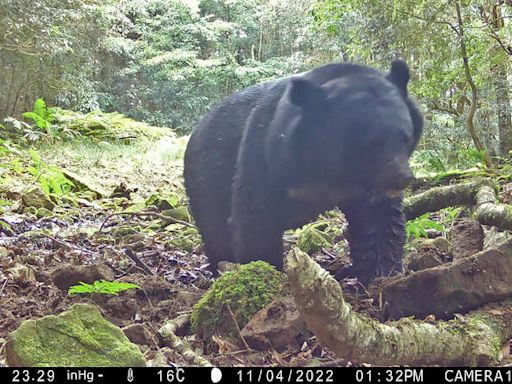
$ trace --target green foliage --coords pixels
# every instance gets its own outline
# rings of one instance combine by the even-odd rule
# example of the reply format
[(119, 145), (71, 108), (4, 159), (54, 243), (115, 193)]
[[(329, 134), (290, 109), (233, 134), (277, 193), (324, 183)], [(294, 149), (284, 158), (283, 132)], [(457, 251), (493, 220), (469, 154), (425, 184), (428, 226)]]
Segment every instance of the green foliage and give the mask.
[(52, 104), (90, 110), (97, 107), (97, 91), (98, 72), (101, 67), (101, 55), (103, 51), (101, 41), (109, 33), (105, 10), (112, 4), (94, 0), (0, 0), (0, 68), (0, 84), (6, 87), (0, 93), (0, 120), (8, 116), (20, 117), (21, 113), (32, 107), (34, 95), (38, 95)]
[(38, 127), (35, 128), (31, 125), (25, 122), (16, 119), (11, 117), (7, 117), (9, 118), (4, 119), (5, 126), (2, 126), (1, 133), (3, 138), (11, 140), (20, 144), (31, 143), (38, 141), (45, 137), (45, 132), (41, 131)]
[(224, 273), (215, 281), (211, 287), (203, 296), (194, 307), (191, 318), (191, 322), (194, 332), (200, 332), (205, 339), (214, 334), (229, 336), (236, 336), (236, 328), (228, 307), (231, 309), (239, 327), (242, 328), (255, 314), (272, 300), (283, 288), (284, 275), (267, 263), (262, 261), (256, 261), (241, 266), (236, 270)]
[[(477, 111), (474, 121), (477, 133), (491, 156), (501, 150), (500, 124), (510, 122), (510, 93), (508, 85), (509, 63), (510, 54), (502, 44), (496, 44), (496, 40), (503, 42), (510, 38), (510, 26), (506, 23), (501, 27), (497, 26), (501, 20), (512, 17), (512, 9), (501, 2), (473, 2), (425, 0), (420, 1), (400, 0), (385, 2), (370, 0), (328, 0), (315, 2), (312, 10), (315, 27), (338, 38), (340, 52), (346, 60), (361, 62), (388, 70), (390, 61), (396, 58), (404, 58), (411, 67), (410, 93), (418, 100), (426, 118), (426, 128), (419, 148), (437, 151), (430, 159), (430, 166), (437, 172), (460, 166), (465, 167), (462, 163), (472, 162), (471, 168), (481, 162), (480, 157), (457, 151), (475, 147), (466, 127), (467, 114), (471, 103), (471, 91), (463, 64), (460, 35), (456, 7), (460, 7), (471, 75), (477, 87)], [(508, 125), (503, 131), (508, 132), (505, 136), (510, 136)], [(509, 155), (501, 152), (501, 156)]]
[(172, 238), (169, 240), (169, 244), (175, 247), (180, 250), (188, 252), (192, 251), (201, 244), (201, 238), (198, 232), (195, 228), (185, 227), (180, 224), (172, 224), (166, 227), (166, 231), (173, 234)]
[(56, 124), (62, 129), (66, 129), (81, 136), (90, 138), (97, 141), (114, 141), (129, 142), (144, 139), (156, 140), (172, 133), (169, 129), (165, 128), (151, 126), (145, 123), (136, 121), (119, 113), (105, 113), (100, 111), (96, 111), (85, 114), (59, 108), (55, 108), (54, 113)]
[(52, 109), (48, 108), (47, 107), (45, 102), (42, 98), (38, 98), (34, 104), (33, 111), (25, 112), (23, 113), (23, 117), (34, 121), (37, 127), (38, 127), (42, 130), (46, 131), (49, 136), (53, 135), (52, 134), (51, 130), (53, 122), (55, 121), (55, 115)]
[(33, 163), (34, 164), (27, 169), (36, 179), (41, 188), (47, 196), (51, 193), (58, 195), (64, 195), (70, 192), (75, 186), (62, 172), (58, 167), (46, 164), (42, 160), (36, 151), (30, 150), (29, 152)]
[(129, 18), (130, 23), (117, 23), (118, 36), (108, 41), (108, 49), (117, 60), (127, 64), (121, 71), (111, 71), (111, 77), (106, 84), (101, 105), (104, 110), (118, 110), (136, 119), (156, 125), (170, 126), (181, 132), (188, 132), (208, 109), (222, 98), (236, 90), (262, 81), (291, 74), (309, 67), (311, 59), (304, 51), (312, 55), (321, 51), (308, 27), (310, 0), (299, 0), (292, 5), (284, 3), (261, 0), (228, 1), (204, 0), (194, 3), (178, 0), (128, 0), (112, 11), (119, 20)]
[(296, 233), (298, 236), (298, 246), (303, 252), (310, 253), (314, 253), (319, 251), (324, 247), (332, 247), (333, 245), (335, 236), (340, 234), (338, 227), (332, 226), (330, 221), (326, 220), (320, 220), (306, 225), (302, 228), (297, 230)]
[(449, 207), (439, 211), (437, 221), (430, 219), (431, 213), (426, 213), (413, 220), (408, 221), (406, 224), (406, 234), (408, 243), (411, 239), (423, 238), (428, 238), (427, 229), (433, 229), (441, 232), (446, 235), (450, 227), (463, 209), (460, 207)]
[(57, 139), (65, 139), (74, 138), (81, 133), (69, 129), (64, 125), (55, 125), (57, 108), (48, 108), (42, 97), (34, 103), (33, 111), (23, 112), (23, 117), (35, 121), (32, 125), (11, 117), (6, 118), (4, 121), (11, 129), (4, 128), (3, 132), (5, 136), (20, 143), (24, 143), (24, 139), (29, 145), (43, 139), (50, 143)]
[(456, 172), (461, 169), (485, 168), (484, 157), (484, 152), (476, 150), (475, 148), (460, 148), (454, 151), (450, 151), (436, 148), (434, 149), (424, 149), (415, 151), (410, 161), (412, 169), (414, 170), (417, 177), (440, 175), (452, 172)]
[(100, 280), (90, 284), (80, 282), (80, 285), (71, 286), (68, 290), (68, 295), (83, 294), (96, 294), (113, 295), (117, 295), (121, 292), (131, 289), (140, 288), (138, 285), (131, 283), (126, 282), (110, 281)]
[(446, 229), (443, 225), (430, 219), (430, 213), (426, 213), (418, 217), (413, 220), (408, 221), (406, 224), (406, 230), (407, 242), (412, 238), (418, 238), (422, 237), (424, 238), (428, 238), (428, 233), (427, 235), (426, 229), (432, 229), (437, 230), (442, 232)]

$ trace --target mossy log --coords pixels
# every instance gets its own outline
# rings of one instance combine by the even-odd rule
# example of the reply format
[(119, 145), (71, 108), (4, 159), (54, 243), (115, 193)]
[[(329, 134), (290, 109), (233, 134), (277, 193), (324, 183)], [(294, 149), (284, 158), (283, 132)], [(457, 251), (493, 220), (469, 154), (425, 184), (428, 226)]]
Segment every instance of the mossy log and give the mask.
[(427, 212), (434, 212), (447, 207), (465, 205), (473, 205), (475, 201), (475, 197), (480, 187), (485, 183), (480, 180), (467, 183), (432, 188), (424, 192), (410, 197), (404, 200), (404, 209), (407, 221), (413, 219)]
[(479, 187), (475, 197), (476, 213), (477, 220), (482, 224), (487, 225), (494, 226), (504, 230), (512, 230), (512, 207), (509, 205), (498, 203), (496, 194), (494, 189), (486, 184)]
[(413, 191), (423, 190), (446, 185), (455, 182), (459, 183), (477, 177), (492, 177), (496, 176), (492, 170), (484, 170), (477, 168), (470, 168), (472, 169), (460, 170), (452, 170), (429, 177), (419, 177), (414, 180), (409, 187)]
[(329, 348), (339, 356), (356, 363), (369, 363), (379, 365), (445, 365), (486, 366), (496, 364), (500, 358), (500, 346), (512, 336), (512, 302), (507, 302), (497, 309), (476, 311), (448, 322), (441, 321), (435, 324), (407, 318), (383, 324), (365, 315), (354, 312), (349, 304), (344, 300), (341, 287), (333, 277), (299, 249), (295, 248), (287, 254), (287, 272), (291, 289), (297, 305), (309, 328), (317, 337), (322, 345)]
[(458, 206), (462, 205), (475, 207), (476, 218), (481, 224), (493, 226), (503, 230), (512, 230), (512, 206), (505, 204), (499, 203), (496, 193), (489, 181), (484, 179), (462, 184), (433, 188), (424, 192), (410, 197), (404, 200), (404, 210), (407, 221), (428, 212), (434, 212), (452, 206)]

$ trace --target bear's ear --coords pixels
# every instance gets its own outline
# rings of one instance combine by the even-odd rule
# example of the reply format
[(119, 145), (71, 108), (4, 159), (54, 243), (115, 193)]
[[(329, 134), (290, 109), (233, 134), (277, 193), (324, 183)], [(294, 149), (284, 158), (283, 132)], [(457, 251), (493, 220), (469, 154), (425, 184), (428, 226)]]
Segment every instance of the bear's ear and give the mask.
[(290, 101), (295, 105), (301, 107), (305, 107), (315, 105), (323, 102), (326, 97), (325, 93), (321, 88), (314, 84), (309, 81), (305, 80), (301, 78), (295, 78), (291, 80), (288, 93)]
[(400, 91), (407, 95), (407, 86), (410, 76), (409, 70), (407, 64), (403, 61), (397, 60), (392, 62), (390, 72), (386, 77), (389, 81), (398, 87)]

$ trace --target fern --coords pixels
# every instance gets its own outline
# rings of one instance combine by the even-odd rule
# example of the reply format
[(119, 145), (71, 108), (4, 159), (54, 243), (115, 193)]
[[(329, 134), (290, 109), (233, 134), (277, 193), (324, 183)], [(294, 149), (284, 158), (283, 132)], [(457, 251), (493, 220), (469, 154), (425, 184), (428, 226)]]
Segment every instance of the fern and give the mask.
[(137, 288), (141, 288), (137, 285), (132, 283), (122, 282), (114, 282), (102, 280), (98, 280), (91, 284), (80, 282), (80, 285), (71, 286), (68, 290), (68, 295), (81, 294), (95, 294), (116, 295), (120, 292), (127, 290)]
[(69, 193), (75, 186), (73, 182), (66, 178), (66, 177), (58, 167), (44, 164), (40, 156), (33, 150), (29, 151), (34, 166), (29, 167), (28, 170), (37, 180), (43, 191), (47, 195), (51, 193), (58, 195), (63, 195)]
[(427, 213), (417, 218), (406, 223), (406, 233), (408, 242), (411, 237), (418, 238), (428, 238), (428, 234), (426, 229), (434, 229), (442, 232), (445, 231), (445, 227), (441, 224), (434, 221), (429, 218), (430, 213)]
[(47, 107), (45, 102), (42, 98), (38, 98), (34, 104), (33, 111), (24, 112), (22, 116), (28, 119), (33, 120), (37, 127), (46, 132), (50, 137), (52, 134), (52, 125), (55, 120), (55, 115), (52, 109)]

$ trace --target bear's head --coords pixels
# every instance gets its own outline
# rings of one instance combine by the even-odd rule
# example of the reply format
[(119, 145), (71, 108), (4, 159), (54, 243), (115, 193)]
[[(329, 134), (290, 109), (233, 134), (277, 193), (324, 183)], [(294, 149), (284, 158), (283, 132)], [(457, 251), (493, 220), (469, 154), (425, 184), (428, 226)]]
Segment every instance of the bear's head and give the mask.
[(408, 96), (407, 87), (410, 72), (404, 62), (394, 61), (388, 74), (384, 74), (362, 65), (359, 71), (351, 71), (350, 75), (337, 77), (320, 85), (300, 77), (293, 78), (290, 82), (283, 102), (279, 105), (274, 122), (286, 126), (284, 138), (286, 145), (281, 146), (282, 153), (278, 158), (294, 165), (305, 178), (301, 183), (313, 183), (317, 180), (326, 181), (335, 188), (348, 189), (355, 187), (365, 191), (375, 191), (392, 195), (400, 193), (414, 177), (407, 161), (418, 141), (422, 130), (422, 117), (414, 103)]

